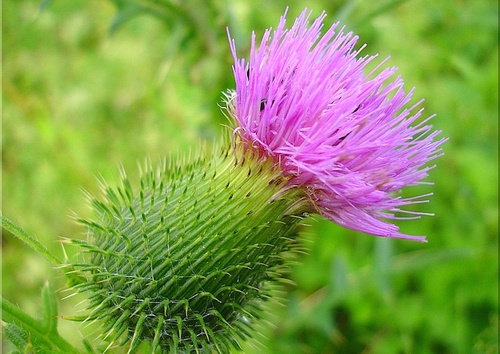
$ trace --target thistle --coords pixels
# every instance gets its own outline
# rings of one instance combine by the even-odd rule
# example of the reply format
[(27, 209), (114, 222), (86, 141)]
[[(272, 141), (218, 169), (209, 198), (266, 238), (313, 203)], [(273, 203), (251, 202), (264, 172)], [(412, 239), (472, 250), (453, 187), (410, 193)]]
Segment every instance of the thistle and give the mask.
[(88, 263), (75, 265), (86, 274), (87, 280), (76, 287), (80, 290), (90, 292), (90, 320), (104, 320), (107, 324), (103, 331), (106, 336), (116, 341), (123, 335), (125, 341), (131, 339), (131, 352), (144, 339), (151, 341), (152, 349), (161, 348), (168, 351), (210, 349), (225, 353), (231, 346), (238, 347), (237, 337), (245, 338), (248, 328), (259, 314), (261, 303), (269, 297), (269, 292), (261, 287), (265, 282), (277, 280), (284, 265), (283, 253), (293, 248), (295, 228), (306, 208), (302, 190), (286, 186), (287, 180), (272, 160), (264, 159), (252, 150), (234, 150), (225, 149), (218, 155), (200, 158), (186, 166), (165, 166), (159, 170), (147, 169), (143, 174), (140, 191), (136, 196), (123, 173), (121, 186), (115, 189), (104, 185), (105, 201), (92, 200), (98, 221), (80, 220), (88, 227), (90, 238), (88, 242), (78, 242), (88, 255)]
[(364, 69), (376, 56), (359, 56), (361, 49), (356, 50), (357, 37), (334, 26), (321, 35), (324, 13), (309, 25), (309, 14), (305, 9), (289, 30), (285, 28), (285, 14), (274, 32), (267, 30), (259, 46), (253, 34), (250, 61), (237, 58), (235, 42), (231, 40), (237, 90), (227, 93), (227, 114), (234, 123), (231, 143), (225, 143), (217, 153), (205, 154), (186, 164), (165, 164), (157, 170), (147, 166), (142, 175), (139, 192), (133, 190), (124, 172), (117, 188), (103, 184), (104, 199), (90, 198), (97, 217), (82, 221), (88, 231), (87, 241), (74, 241), (85, 252), (84, 261), (71, 265), (83, 279), (75, 288), (90, 293), (88, 319), (103, 322), (103, 339), (128, 345), (132, 353), (142, 341), (148, 341), (152, 352), (226, 352), (239, 347), (238, 341), (249, 337), (266, 301), (271, 295), (271, 285), (278, 283), (289, 262), (286, 255), (299, 249), (296, 239), (297, 226), (308, 212), (320, 214), (343, 226), (376, 235), (425, 241), (424, 237), (403, 235), (394, 224), (380, 220), (397, 218), (405, 205), (423, 202), (426, 196), (402, 198), (397, 193), (402, 187), (422, 183), (431, 167), (426, 164), (441, 154), (439, 147), (445, 139), (435, 140), (438, 134), (428, 122), (430, 118), (420, 120), (422, 108), (413, 113), (420, 102), (406, 109), (413, 92), (405, 93), (400, 76), (390, 82), (396, 68), (377, 69), (365, 75)]

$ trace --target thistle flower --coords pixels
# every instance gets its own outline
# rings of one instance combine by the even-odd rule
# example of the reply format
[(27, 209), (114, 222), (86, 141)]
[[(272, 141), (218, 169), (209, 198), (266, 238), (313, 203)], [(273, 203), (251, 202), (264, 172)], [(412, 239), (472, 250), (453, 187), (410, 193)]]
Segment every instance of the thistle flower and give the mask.
[(231, 348), (239, 348), (239, 340), (250, 336), (265, 303), (272, 295), (272, 285), (280, 281), (289, 264), (289, 256), (301, 249), (295, 238), (297, 227), (307, 213), (319, 213), (344, 226), (376, 235), (425, 240), (400, 233), (395, 225), (379, 220), (396, 218), (401, 206), (421, 202), (425, 196), (403, 199), (395, 194), (401, 187), (422, 183), (430, 168), (425, 165), (440, 154), (439, 147), (445, 139), (435, 140), (439, 132), (433, 131), (428, 118), (417, 122), (423, 110), (412, 113), (419, 104), (405, 108), (413, 93), (404, 94), (401, 77), (389, 82), (396, 68), (378, 69), (366, 74), (362, 71), (375, 57), (359, 57), (360, 50), (355, 49), (357, 37), (336, 30), (338, 24), (320, 35), (324, 13), (309, 26), (309, 15), (305, 10), (290, 29), (286, 30), (284, 16), (275, 32), (266, 31), (259, 48), (253, 35), (250, 62), (237, 58), (234, 40), (231, 47), (235, 60), (236, 92), (228, 96), (228, 112), (236, 122), (231, 141), (224, 144), (219, 153), (204, 153), (188, 163), (166, 164), (155, 170), (148, 165), (142, 175), (139, 191), (134, 190), (123, 171), (120, 186), (112, 187), (103, 182), (103, 198), (90, 197), (96, 218), (78, 220), (87, 227), (88, 240), (74, 242), (83, 249), (84, 259), (68, 267), (77, 273), (79, 291), (90, 293), (88, 321), (103, 322), (103, 338), (112, 343), (129, 343), (129, 352), (134, 352), (143, 341), (149, 342), (151, 352), (229, 352)]
[(425, 237), (406, 235), (398, 231), (398, 227), (380, 219), (396, 219), (405, 213), (417, 217), (422, 214), (403, 210), (406, 205), (425, 202), (429, 194), (410, 198), (401, 198), (397, 193), (402, 187), (420, 184), (434, 166), (425, 165), (441, 154), (439, 147), (446, 139), (435, 140), (441, 131), (435, 131), (429, 123), (430, 117), (419, 122), (423, 109), (418, 107), (422, 100), (407, 108), (414, 90), (405, 94), (401, 77), (393, 78), (396, 67), (381, 68), (384, 61), (366, 75), (364, 70), (377, 56), (359, 56), (364, 46), (356, 50), (358, 37), (335, 24), (322, 35), (321, 31), (326, 14), (322, 13), (309, 27), (309, 13), (304, 9), (290, 29), (285, 29), (285, 13), (275, 31), (267, 30), (258, 46), (253, 33), (249, 62), (237, 57), (235, 42), (231, 40), (231, 49), (235, 60), (234, 71), (237, 91), (228, 97), (228, 110), (238, 125), (233, 132), (244, 139), (250, 147), (270, 156), (279, 165), (284, 175), (290, 177), (289, 184), (304, 187), (311, 202), (310, 208), (341, 226), (375, 235), (425, 241)]

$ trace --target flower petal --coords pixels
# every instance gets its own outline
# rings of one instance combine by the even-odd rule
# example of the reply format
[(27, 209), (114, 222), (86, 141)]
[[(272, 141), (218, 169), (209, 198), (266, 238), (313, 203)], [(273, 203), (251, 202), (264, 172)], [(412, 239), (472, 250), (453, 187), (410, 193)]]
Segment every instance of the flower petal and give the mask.
[(431, 117), (422, 120), (421, 101), (407, 108), (414, 92), (405, 93), (401, 76), (394, 77), (396, 67), (382, 68), (387, 59), (366, 75), (366, 68), (377, 56), (360, 56), (363, 47), (356, 49), (358, 37), (335, 24), (322, 34), (324, 12), (310, 24), (310, 13), (305, 9), (288, 30), (284, 13), (275, 32), (268, 28), (259, 45), (253, 33), (249, 62), (237, 57), (235, 42), (231, 39), (231, 48), (235, 61), (233, 68), (236, 82), (236, 93), (228, 102), (228, 109), (237, 124), (237, 133), (280, 163), (284, 174), (294, 176), (289, 182), (307, 188), (315, 211), (343, 226), (375, 235), (411, 239), (423, 241), (424, 237), (410, 236), (400, 233), (396, 225), (380, 220), (399, 218), (394, 214), (404, 212), (398, 207), (414, 203), (414, 199), (400, 198), (396, 192), (408, 185), (422, 184), (432, 166), (425, 166), (428, 162), (441, 155), (440, 145), (447, 139), (436, 139), (441, 132), (435, 131), (429, 121)]

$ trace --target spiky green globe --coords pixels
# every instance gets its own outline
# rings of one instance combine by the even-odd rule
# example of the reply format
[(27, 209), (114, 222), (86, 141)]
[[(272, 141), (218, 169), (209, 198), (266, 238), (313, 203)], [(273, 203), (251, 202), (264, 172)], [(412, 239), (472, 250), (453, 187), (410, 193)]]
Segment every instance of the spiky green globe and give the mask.
[(135, 194), (124, 172), (120, 187), (114, 188), (104, 185), (105, 200), (91, 199), (97, 219), (82, 221), (88, 229), (88, 241), (76, 241), (87, 253), (86, 262), (73, 265), (86, 279), (76, 288), (90, 293), (90, 320), (101, 320), (105, 323), (104, 334), (111, 341), (130, 341), (131, 352), (144, 340), (150, 341), (152, 351), (173, 352), (207, 351), (227, 352), (232, 347), (239, 348), (238, 340), (251, 335), (251, 329), (262, 308), (262, 304), (269, 296), (268, 283), (279, 279), (281, 272), (286, 265), (284, 252), (296, 248), (295, 230), (305, 211), (306, 201), (301, 190), (288, 184), (275, 162), (252, 149), (244, 151), (241, 147), (236, 153), (231, 148), (213, 156), (205, 156), (186, 166), (166, 165), (156, 171), (148, 167), (141, 178), (140, 191)]

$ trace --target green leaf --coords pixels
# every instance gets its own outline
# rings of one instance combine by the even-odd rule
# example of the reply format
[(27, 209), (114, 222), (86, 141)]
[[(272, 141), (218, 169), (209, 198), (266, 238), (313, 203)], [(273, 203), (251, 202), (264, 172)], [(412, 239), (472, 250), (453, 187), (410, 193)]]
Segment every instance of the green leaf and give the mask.
[(43, 321), (44, 325), (46, 328), (48, 333), (53, 334), (57, 334), (57, 317), (58, 315), (56, 299), (52, 290), (48, 282), (47, 282), (42, 290), (42, 308), (44, 316)]
[(3, 325), (4, 334), (9, 341), (14, 344), (17, 349), (9, 353), (12, 354), (45, 353), (49, 354), (54, 352), (47, 344), (36, 339), (31, 337), (24, 329), (14, 324), (4, 322)]
[(15, 347), (21, 350), (25, 349), (28, 344), (28, 336), (26, 331), (20, 327), (16, 325), (11, 323), (3, 322), (3, 332), (5, 336), (11, 343), (15, 345)]
[(44, 257), (51, 263), (55, 266), (60, 266), (61, 262), (58, 258), (51, 254), (47, 248), (40, 243), (40, 242), (30, 235), (23, 229), (7, 218), (0, 214), (0, 223), (3, 228), (8, 231), (13, 235), (17, 237), (27, 245)]
[(45, 348), (50, 348), (52, 346), (49, 338), (46, 338), (45, 330), (40, 322), (25, 313), (20, 309), (2, 297), (2, 320), (18, 327), (26, 333), (26, 340), (24, 343), (22, 339), (23, 335), (22, 332), (14, 327), (10, 327), (10, 333), (14, 338), (13, 344), (20, 349), (29, 352), (28, 348), (31, 347), (39, 352), (46, 352)]
[[(61, 337), (57, 331), (57, 306), (54, 294), (48, 283), (42, 288), (42, 307), (44, 318), (41, 320), (35, 319), (7, 300), (2, 297), (1, 306), (2, 304), (2, 320), (8, 323), (4, 327), (9, 328), (9, 334), (13, 342), (16, 346), (21, 345), (26, 352), (27, 347), (32, 347), (33, 351), (37, 353), (79, 353), (79, 351)], [(23, 341), (23, 330), (27, 333), (26, 341)]]

